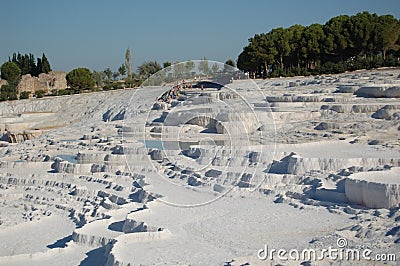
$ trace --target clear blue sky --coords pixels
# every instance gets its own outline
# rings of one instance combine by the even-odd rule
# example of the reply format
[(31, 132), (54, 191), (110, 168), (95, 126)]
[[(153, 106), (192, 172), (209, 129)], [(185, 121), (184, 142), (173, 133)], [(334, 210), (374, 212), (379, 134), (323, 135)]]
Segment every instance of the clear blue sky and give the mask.
[(204, 58), (224, 62), (229, 58), (237, 59), (238, 55), (251, 37), (256, 33), (267, 32), (276, 27), (288, 27), (294, 24), (309, 25), (313, 23), (324, 23), (332, 17), (343, 14), (351, 15), (364, 11), (380, 14), (391, 14), (400, 19), (400, 0), (276, 0), (272, 1), (262, 0), (252, 1), (204, 0), (200, 1), (166, 0), (149, 0), (145, 1), (123, 0), (109, 1), (97, 0), (70, 0), (66, 1), (48, 0), (1, 0), (0, 11), (0, 63), (5, 62), (13, 52), (32, 53), (37, 57), (44, 52), (49, 60), (53, 69), (68, 71), (77, 67), (87, 67), (93, 70), (103, 70), (108, 67), (115, 71), (123, 62), (126, 49), (130, 47), (134, 61), (134, 69), (145, 60), (156, 60), (161, 63), (165, 61), (179, 61)]

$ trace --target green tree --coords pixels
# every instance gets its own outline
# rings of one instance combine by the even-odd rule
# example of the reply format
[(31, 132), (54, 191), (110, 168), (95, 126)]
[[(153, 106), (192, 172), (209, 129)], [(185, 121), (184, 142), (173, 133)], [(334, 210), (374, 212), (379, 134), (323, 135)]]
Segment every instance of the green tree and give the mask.
[(127, 72), (126, 68), (124, 64), (122, 64), (118, 69), (118, 71), (121, 76), (122, 77), (124, 77), (125, 76)]
[(307, 68), (314, 69), (318, 64), (318, 60), (320, 59), (322, 43), (323, 43), (325, 36), (322, 25), (318, 24), (312, 24), (304, 29), (303, 35), (301, 43), (303, 48), (301, 50), (302, 54), (306, 61)]
[(161, 70), (161, 66), (155, 61), (147, 61), (138, 67), (138, 71), (140, 78), (145, 79), (156, 73), (160, 70)]
[(125, 84), (127, 87), (128, 88), (133, 88), (136, 84), (136, 80), (133, 78), (128, 77), (126, 78), (125, 79)]
[(51, 71), (50, 63), (44, 53), (42, 54), (42, 58), (37, 58), (37, 64), (34, 56), (32, 53), (21, 55), (19, 52), (18, 55), (14, 52), (11, 60), (8, 60), (17, 64), (17, 65), (21, 70), (21, 75), (30, 74), (33, 76), (37, 76), (41, 73), (47, 73)]
[(30, 94), (30, 92), (26, 91), (22, 91), (20, 94), (19, 99), (28, 99)]
[(42, 65), (41, 73), (46, 73), (46, 74), (50, 72), (52, 70), (49, 62), (48, 61), (48, 60), (44, 53), (43, 52), (42, 57), (41, 61)]
[(363, 12), (351, 17), (349, 22), (347, 26), (351, 41), (354, 46), (355, 52), (354, 54), (371, 55), (376, 48), (375, 46), (376, 44), (374, 40), (376, 33), (376, 26), (378, 23), (378, 18), (377, 14), (371, 14), (368, 12)]
[(120, 72), (113, 72), (112, 75), (114, 81), (116, 81), (120, 74), (118, 73)]
[(18, 99), (17, 94), (17, 89), (15, 84), (8, 84), (1, 86), (0, 91), (0, 101), (15, 100), (17, 100)]
[(16, 63), (12, 62), (6, 62), (1, 66), (0, 71), (1, 69), (1, 78), (6, 80), (10, 83), (18, 83), (19, 79), (21, 76), (21, 70), (17, 65)]
[(105, 76), (106, 74), (107, 80), (111, 80), (112, 74), (112, 72), (110, 68), (106, 68), (104, 71)]
[[(354, 45), (352, 42), (351, 37), (349, 30), (350, 21), (350, 17), (346, 15), (342, 15), (333, 18), (328, 21), (323, 27), (325, 38), (323, 43), (324, 47), (324, 52), (328, 57), (328, 59), (335, 61), (342, 60), (350, 55)], [(305, 38), (315, 34), (307, 31), (308, 36)]]
[(400, 21), (391, 15), (378, 16), (364, 11), (353, 16), (341, 15), (332, 18), (323, 25), (315, 24), (306, 27), (299, 25), (295, 25), (288, 28), (276, 28), (267, 33), (256, 34), (250, 39), (248, 44), (238, 56), (237, 64), (239, 69), (250, 73), (251, 78), (260, 76), (262, 72), (275, 76), (296, 74), (305, 75), (309, 73), (317, 74), (324, 72), (338, 73), (343, 71), (384, 66), (400, 66)]
[(29, 56), (29, 75), (30, 73), (33, 77), (36, 73), (35, 73), (36, 71), (36, 67), (35, 60), (36, 62), (34, 55), (30, 53)]
[(41, 58), (37, 58), (37, 64), (33, 75), (35, 76), (39, 76), (40, 73), (42, 73), (42, 62)]
[(163, 63), (163, 68), (166, 68), (172, 65), (171, 62), (167, 61)]
[(266, 34), (262, 33), (263, 34), (257, 34), (253, 37), (249, 39), (249, 45), (243, 48), (243, 52), (239, 56), (237, 62), (238, 68), (244, 71), (249, 72), (251, 77), (261, 76), (263, 72), (265, 77), (272, 65), (275, 65), (275, 59), (278, 55), (278, 51), (274, 45), (273, 39), (271, 33)]
[[(289, 34), (290, 30), (282, 28), (276, 28), (278, 29), (273, 29), (269, 34), (271, 39), (273, 43), (273, 46), (276, 50), (275, 62), (278, 62), (280, 68), (284, 70), (284, 60), (289, 54), (290, 53)], [(269, 48), (272, 49), (272, 47)]]
[(259, 60), (259, 59), (253, 56), (251, 50), (252, 52), (252, 47), (250, 46), (251, 44), (247, 45), (249, 46), (244, 47), (242, 52), (239, 55), (237, 60), (237, 64), (238, 68), (246, 72), (251, 72), (252, 75), (257, 70), (258, 66), (259, 65), (255, 62)]
[(35, 75), (36, 67), (34, 55), (30, 53), (31, 54), (27, 54), (21, 55), (19, 52), (17, 56), (14, 52), (12, 59), (13, 60), (8, 60), (15, 63), (21, 70), (21, 75), (29, 74), (34, 75)]
[(379, 17), (378, 22), (378, 49), (382, 52), (384, 61), (386, 58), (387, 52), (390, 50), (397, 51), (400, 47), (397, 42), (399, 38), (400, 32), (400, 22), (391, 15), (385, 15)]
[(288, 64), (293, 68), (300, 68), (301, 66), (302, 61), (301, 54), (301, 41), (303, 32), (305, 27), (297, 24), (292, 26), (288, 29), (290, 33), (289, 34), (290, 38), (289, 43), (290, 47), (290, 51)]
[(22, 63), (20, 67), (21, 69), (22, 75), (29, 74), (31, 69), (30, 68), (30, 58), (28, 54), (25, 54), (22, 58)]
[(73, 91), (79, 92), (85, 89), (91, 89), (94, 87), (95, 83), (92, 74), (90, 70), (86, 68), (78, 68), (69, 72), (66, 76), (67, 83)]
[(45, 93), (44, 92), (43, 90), (39, 90), (35, 92), (36, 96), (36, 98), (43, 98)]

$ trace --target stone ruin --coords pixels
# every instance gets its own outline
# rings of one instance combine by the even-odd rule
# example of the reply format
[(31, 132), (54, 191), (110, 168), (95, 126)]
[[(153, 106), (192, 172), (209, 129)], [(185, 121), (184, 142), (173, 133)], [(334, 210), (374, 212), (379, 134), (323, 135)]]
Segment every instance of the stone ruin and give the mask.
[(42, 72), (38, 77), (34, 77), (29, 74), (23, 75), (17, 87), (19, 94), (24, 91), (30, 92), (32, 94), (40, 90), (43, 90), (45, 94), (49, 93), (53, 90), (59, 90), (66, 89), (67, 87), (66, 77), (66, 73), (62, 71), (52, 71), (47, 74)]

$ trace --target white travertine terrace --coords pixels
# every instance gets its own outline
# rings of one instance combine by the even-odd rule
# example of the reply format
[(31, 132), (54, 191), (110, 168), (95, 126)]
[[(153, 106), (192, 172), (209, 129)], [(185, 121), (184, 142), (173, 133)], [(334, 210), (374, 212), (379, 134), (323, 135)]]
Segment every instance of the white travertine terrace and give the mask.
[(400, 134), (399, 69), (387, 69), (312, 77), (299, 77), (262, 80), (236, 80), (220, 90), (212, 89), (182, 91), (180, 98), (169, 104), (154, 103), (154, 99), (170, 87), (152, 87), (0, 103), (0, 261), (0, 265), (149, 265), (160, 264), (215, 265), (258, 264), (257, 251), (266, 244), (273, 248), (298, 248), (334, 246), (338, 237), (347, 238), (350, 246), (372, 246), (375, 252), (398, 252), (400, 210)]

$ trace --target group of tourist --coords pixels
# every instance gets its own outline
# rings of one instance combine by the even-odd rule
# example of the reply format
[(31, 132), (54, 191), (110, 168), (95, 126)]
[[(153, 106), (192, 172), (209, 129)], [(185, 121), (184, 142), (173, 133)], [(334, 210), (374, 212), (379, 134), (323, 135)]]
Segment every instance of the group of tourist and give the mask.
[[(182, 88), (183, 89), (185, 90), (190, 88), (191, 90), (193, 87), (193, 83), (187, 83), (187, 81), (186, 80), (182, 80), (182, 82), (175, 85), (174, 86), (159, 97), (156, 98), (156, 101), (165, 102), (165, 103), (169, 103), (172, 101), (171, 100), (179, 98), (179, 92)], [(202, 84), (201, 86), (201, 90), (204, 90), (204, 86)]]
[(172, 99), (176, 99), (180, 96), (179, 95), (180, 86), (177, 86), (177, 85), (167, 91), (155, 100), (158, 101), (164, 102), (166, 103), (170, 103)]

